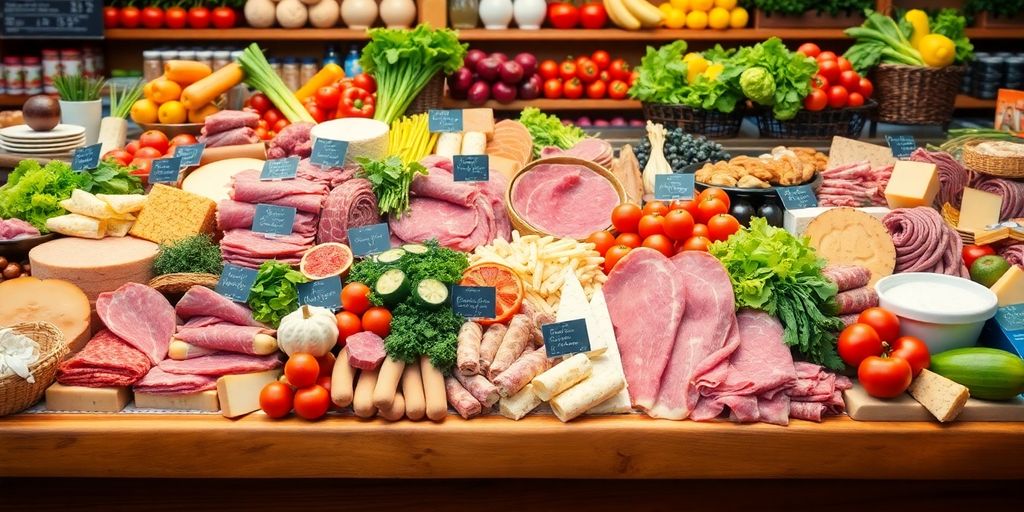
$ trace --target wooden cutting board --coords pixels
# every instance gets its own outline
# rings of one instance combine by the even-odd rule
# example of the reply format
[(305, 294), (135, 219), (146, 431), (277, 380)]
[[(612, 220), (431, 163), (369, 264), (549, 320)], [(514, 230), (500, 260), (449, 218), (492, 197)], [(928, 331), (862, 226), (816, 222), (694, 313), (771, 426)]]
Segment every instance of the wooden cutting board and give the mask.
[[(879, 399), (870, 396), (859, 384), (855, 383), (854, 387), (844, 392), (847, 412), (852, 419), (859, 421), (892, 421), (896, 422), (915, 421), (938, 421), (925, 408), (909, 395), (905, 394), (893, 399)], [(1024, 422), (1024, 400), (1019, 396), (1012, 400), (1001, 402), (969, 399), (964, 409), (955, 421), (983, 421)]]

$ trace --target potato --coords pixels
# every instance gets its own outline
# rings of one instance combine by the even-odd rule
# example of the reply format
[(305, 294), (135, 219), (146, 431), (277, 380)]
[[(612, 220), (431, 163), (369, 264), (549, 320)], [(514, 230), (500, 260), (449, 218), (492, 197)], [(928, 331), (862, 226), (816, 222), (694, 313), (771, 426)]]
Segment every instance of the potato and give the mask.
[[(336, 0), (322, 0), (308, 8), (309, 20), (311, 25), (318, 28), (329, 28), (335, 26), (339, 20), (340, 6)], [(310, 0), (302, 0), (308, 4)]]
[(275, 13), (275, 4), (270, 0), (247, 0), (244, 9), (244, 15), (246, 20), (249, 25), (255, 28), (267, 28), (273, 26), (276, 20)]
[(298, 28), (302, 27), (306, 24), (308, 17), (308, 12), (306, 6), (298, 0), (282, 0), (277, 4), (276, 11), (277, 22), (284, 28)]

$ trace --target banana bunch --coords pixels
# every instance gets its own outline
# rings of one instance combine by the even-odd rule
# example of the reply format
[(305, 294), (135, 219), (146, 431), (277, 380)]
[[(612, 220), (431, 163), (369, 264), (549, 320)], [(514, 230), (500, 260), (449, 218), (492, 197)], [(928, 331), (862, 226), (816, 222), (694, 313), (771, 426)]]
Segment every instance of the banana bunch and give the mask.
[(660, 25), (664, 18), (663, 12), (646, 0), (602, 0), (609, 17), (614, 24), (621, 28), (629, 30), (638, 30), (642, 28), (654, 28)]

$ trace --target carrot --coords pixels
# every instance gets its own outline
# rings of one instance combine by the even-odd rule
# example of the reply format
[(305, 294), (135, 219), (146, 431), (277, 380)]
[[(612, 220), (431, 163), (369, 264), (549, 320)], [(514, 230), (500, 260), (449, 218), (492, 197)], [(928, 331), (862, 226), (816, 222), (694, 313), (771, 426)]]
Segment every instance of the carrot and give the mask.
[(220, 95), (242, 82), (244, 74), (239, 64), (231, 63), (214, 72), (208, 76), (186, 87), (181, 95), (181, 101), (187, 110), (196, 110), (212, 102)]
[(319, 88), (330, 85), (339, 80), (345, 76), (344, 70), (336, 64), (332, 63), (328, 63), (294, 94), (301, 101), (312, 96)]
[(164, 63), (164, 75), (169, 79), (184, 87), (211, 75), (212, 69), (207, 65), (198, 61), (180, 60), (171, 60)]

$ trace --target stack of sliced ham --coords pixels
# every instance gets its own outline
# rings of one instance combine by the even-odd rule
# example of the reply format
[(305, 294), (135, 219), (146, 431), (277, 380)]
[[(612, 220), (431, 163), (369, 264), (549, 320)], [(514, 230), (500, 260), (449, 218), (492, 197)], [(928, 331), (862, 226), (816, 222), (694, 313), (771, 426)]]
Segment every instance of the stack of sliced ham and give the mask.
[(487, 244), (498, 238), (510, 239), (511, 225), (505, 209), (504, 193), (507, 183), (501, 173), (491, 172), (489, 182), (455, 182), (452, 172), (452, 161), (444, 157), (430, 156), (421, 162), (428, 170), (430, 174), (417, 176), (410, 185), (410, 209), (399, 217), (392, 216), (389, 221), (391, 234), (401, 242), (421, 242), (436, 238), (441, 245), (466, 252)]
[(12, 218), (10, 219), (0, 219), (0, 241), (15, 240), (17, 239), (40, 235), (39, 230), (29, 223), (19, 219)]
[(305, 122), (290, 124), (279, 132), (270, 143), (267, 155), (270, 159), (284, 158), (291, 156), (298, 156), (301, 158), (307, 158), (311, 155), (312, 149), (311, 129), (315, 125), (312, 123)]
[(893, 164), (880, 167), (874, 167), (866, 160), (860, 162), (852, 163), (826, 170), (822, 172), (822, 184), (817, 193), (820, 206), (851, 207), (874, 206), (883, 206), (887, 204), (884, 195), (884, 191), (893, 171)]
[(842, 392), (853, 387), (850, 379), (844, 376), (836, 375), (817, 365), (805, 362), (795, 362), (795, 368), (797, 379), (792, 388), (786, 390), (790, 400), (790, 418), (820, 422), (823, 416), (841, 414), (845, 407)]
[(614, 155), (612, 146), (605, 140), (593, 137), (588, 137), (579, 142), (571, 148), (566, 150), (555, 147), (547, 147), (542, 150), (541, 157), (565, 156), (569, 156), (591, 161), (606, 168), (610, 168), (612, 166)]
[(879, 298), (873, 287), (869, 286), (871, 278), (871, 271), (866, 267), (855, 265), (831, 265), (824, 268), (822, 272), (825, 277), (837, 285), (838, 292), (836, 299), (838, 309), (837, 313), (846, 326), (856, 322), (860, 313), (869, 308), (878, 306)]
[(81, 351), (59, 365), (57, 381), (63, 385), (93, 387), (121, 387), (133, 385), (143, 377), (152, 368), (152, 363), (146, 355), (108, 330), (104, 328), (92, 338)]
[(218, 147), (258, 143), (259, 139), (255, 130), (260, 118), (258, 113), (246, 111), (224, 110), (210, 116), (206, 117), (199, 141), (204, 143), (209, 147)]
[[(328, 185), (333, 188), (324, 203), (316, 234), (317, 243), (337, 242), (348, 244), (348, 229), (379, 223), (380, 215), (376, 198), (369, 180), (361, 178), (354, 178), (357, 166), (341, 168), (341, 174)], [(304, 177), (306, 172), (313, 176), (315, 167), (306, 160), (300, 162), (299, 174)]]

